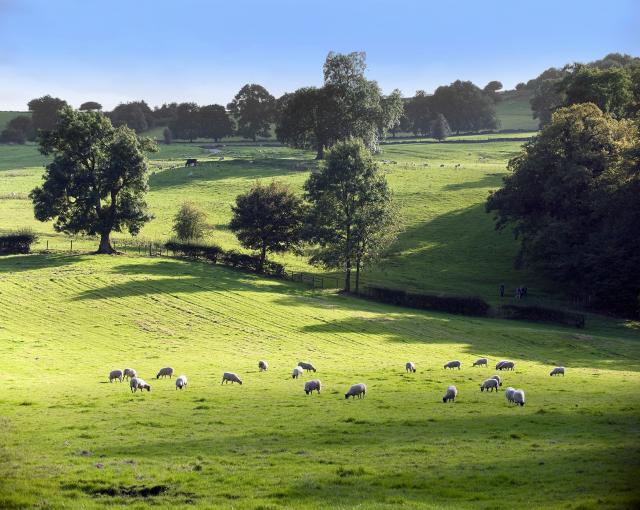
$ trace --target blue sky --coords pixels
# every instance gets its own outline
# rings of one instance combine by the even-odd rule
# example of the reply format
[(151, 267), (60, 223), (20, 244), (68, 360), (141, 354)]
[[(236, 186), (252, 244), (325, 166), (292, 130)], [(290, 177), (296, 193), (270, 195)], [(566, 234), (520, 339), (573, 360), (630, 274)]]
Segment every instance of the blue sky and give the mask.
[(97, 100), (109, 109), (122, 101), (144, 99), (152, 105), (173, 101), (226, 104), (244, 83), (260, 83), (276, 96), (303, 86), (321, 84), (323, 62), (328, 52), (366, 51), (369, 77), (378, 81), (385, 93), (399, 87), (404, 95), (411, 95), (418, 89), (430, 90), (456, 79), (469, 79), (481, 86), (496, 78), (508, 88), (535, 76), (548, 67), (600, 58), (611, 51), (640, 56), (640, 0), (578, 1), (501, 1), (458, 0), (454, 2), (329, 0), (211, 1), (189, 0), (0, 0), (0, 110), (26, 109), (28, 100), (48, 93), (60, 97), (77, 106), (85, 100)]

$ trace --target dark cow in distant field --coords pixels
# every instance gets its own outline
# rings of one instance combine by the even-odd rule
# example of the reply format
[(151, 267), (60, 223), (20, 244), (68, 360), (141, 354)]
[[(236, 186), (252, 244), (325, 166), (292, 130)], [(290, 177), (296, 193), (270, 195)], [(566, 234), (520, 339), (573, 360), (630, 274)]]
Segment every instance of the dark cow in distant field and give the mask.
[(184, 166), (187, 167), (192, 167), (197, 166), (197, 159), (194, 159), (191, 158), (187, 159)]

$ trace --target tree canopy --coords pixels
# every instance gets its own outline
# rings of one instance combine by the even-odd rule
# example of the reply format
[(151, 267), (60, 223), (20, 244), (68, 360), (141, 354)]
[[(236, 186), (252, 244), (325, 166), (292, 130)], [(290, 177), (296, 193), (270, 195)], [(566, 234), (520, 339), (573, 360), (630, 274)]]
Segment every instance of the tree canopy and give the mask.
[(275, 108), (276, 104), (275, 99), (265, 88), (260, 85), (254, 84), (245, 84), (227, 107), (234, 117), (237, 124), (237, 131), (241, 136), (255, 140), (259, 136), (265, 137), (269, 135), (271, 124), (275, 116)]
[(82, 103), (79, 109), (84, 111), (88, 111), (90, 110), (94, 111), (98, 111), (102, 110), (102, 106), (100, 103), (93, 101), (90, 101)]
[(109, 115), (114, 126), (116, 127), (126, 125), (137, 133), (146, 131), (154, 126), (154, 121), (153, 112), (144, 100), (119, 104)]
[(185, 102), (177, 105), (175, 112), (175, 119), (168, 125), (174, 138), (183, 139), (192, 141), (200, 135), (201, 131), (201, 125), (200, 108), (195, 102)]
[(497, 119), (493, 100), (478, 87), (471, 82), (458, 80), (449, 85), (438, 87), (431, 99), (432, 110), (436, 113), (442, 113), (446, 118), (452, 130), (458, 133), (466, 131), (477, 131), (485, 129), (496, 129), (499, 124)]
[(243, 247), (260, 251), (259, 272), (263, 268), (267, 253), (280, 253), (296, 247), (301, 243), (305, 212), (305, 207), (301, 197), (292, 192), (287, 185), (277, 181), (265, 185), (258, 182), (247, 192), (240, 195), (236, 198), (236, 203), (232, 208), (233, 217), (230, 223), (230, 229), (235, 233)]
[(640, 287), (640, 140), (637, 125), (627, 120), (615, 120), (590, 102), (557, 109), (550, 122), (533, 141), (526, 144), (522, 153), (509, 162), (510, 173), (504, 180), (504, 186), (490, 195), (486, 211), (496, 213), (496, 228), (512, 227), (520, 241), (519, 264), (530, 265), (564, 285), (568, 293), (593, 306), (631, 315), (637, 311)]
[(34, 205), (35, 218), (41, 221), (54, 220), (54, 230), (74, 234), (100, 235), (99, 253), (114, 253), (109, 237), (113, 231), (120, 232), (126, 229), (135, 236), (144, 224), (151, 219), (144, 198), (147, 188), (147, 163), (145, 153), (156, 149), (152, 140), (138, 138), (132, 130), (125, 126), (115, 128), (106, 116), (98, 112), (80, 112), (66, 106), (60, 113), (56, 128), (43, 134), (40, 144), (41, 154), (53, 156), (53, 160), (47, 166), (43, 176), (43, 184), (32, 191), (30, 195)]
[(28, 108), (32, 113), (31, 119), (33, 128), (37, 133), (54, 129), (56, 124), (58, 112), (67, 105), (67, 102), (59, 98), (55, 98), (49, 95), (47, 95), (31, 100), (28, 104)]
[(233, 135), (234, 126), (225, 108), (220, 105), (214, 104), (201, 107), (199, 112), (200, 136), (207, 138), (212, 138), (216, 141), (224, 137)]

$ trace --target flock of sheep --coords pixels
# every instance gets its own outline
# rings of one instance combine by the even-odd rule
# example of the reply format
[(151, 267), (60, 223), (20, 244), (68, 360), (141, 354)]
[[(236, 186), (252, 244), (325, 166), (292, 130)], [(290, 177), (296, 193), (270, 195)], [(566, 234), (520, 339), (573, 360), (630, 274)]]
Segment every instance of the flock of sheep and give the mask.
[[(129, 379), (130, 387), (132, 393), (145, 390), (150, 391), (150, 385), (137, 375), (136, 370), (128, 367), (123, 370), (112, 370), (109, 374), (109, 382), (116, 380), (121, 381)], [(508, 403), (525, 406), (525, 390), (508, 387), (504, 392)], [(480, 391), (493, 391), (498, 392), (503, 383), (500, 375), (495, 375), (481, 383)], [(359, 383), (351, 386), (345, 394), (345, 399), (358, 397), (363, 399), (366, 394), (366, 384)], [(300, 361), (292, 372), (292, 379), (298, 379), (305, 371), (314, 373), (317, 371), (313, 364)], [(304, 392), (309, 395), (315, 391), (320, 394), (322, 384), (319, 378), (305, 382)], [(239, 376), (232, 372), (224, 372), (221, 384), (232, 383), (244, 384)], [(444, 403), (455, 401), (458, 394), (457, 388), (451, 384), (447, 389), (443, 399)], [(496, 364), (496, 370), (515, 370), (515, 362), (503, 359)], [(172, 367), (163, 367), (156, 375), (157, 379), (168, 377), (172, 378), (174, 371)], [(175, 380), (176, 389), (182, 390), (188, 383), (186, 375), (181, 375)], [(458, 360), (452, 360), (444, 365), (443, 369), (461, 369), (462, 363)], [(549, 376), (565, 375), (565, 367), (554, 367)], [(416, 373), (416, 365), (412, 362), (406, 362), (405, 371), (411, 373)], [(488, 367), (488, 358), (479, 358), (472, 365)], [(268, 370), (268, 363), (261, 359), (258, 363), (258, 367), (261, 372)]]

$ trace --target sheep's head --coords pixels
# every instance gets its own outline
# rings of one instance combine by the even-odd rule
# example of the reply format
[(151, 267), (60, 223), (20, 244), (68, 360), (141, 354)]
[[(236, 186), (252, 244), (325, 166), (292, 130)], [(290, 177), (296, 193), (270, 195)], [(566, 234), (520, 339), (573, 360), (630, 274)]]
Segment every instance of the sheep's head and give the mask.
[(345, 395), (345, 399), (348, 399), (349, 395), (349, 393), (346, 393)]
[(444, 404), (445, 403), (447, 402), (447, 397), (446, 396), (442, 398)]

